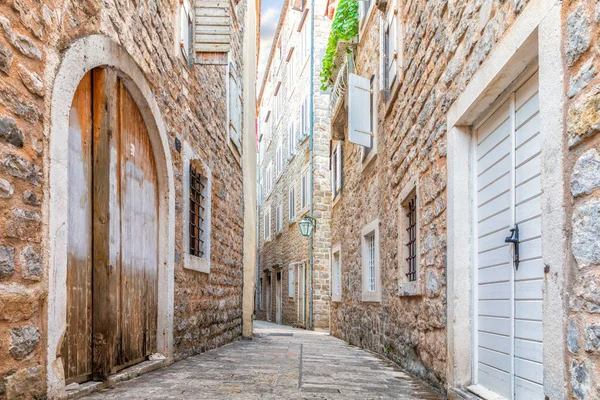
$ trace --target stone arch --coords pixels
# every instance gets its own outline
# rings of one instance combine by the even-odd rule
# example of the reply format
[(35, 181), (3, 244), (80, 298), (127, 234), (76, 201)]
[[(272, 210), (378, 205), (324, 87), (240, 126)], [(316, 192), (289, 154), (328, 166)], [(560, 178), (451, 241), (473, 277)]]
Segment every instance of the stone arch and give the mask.
[(173, 329), (175, 205), (174, 190), (174, 175), (166, 130), (158, 105), (145, 77), (133, 58), (125, 49), (108, 37), (101, 35), (93, 35), (77, 39), (63, 54), (55, 76), (50, 107), (50, 122), (47, 166), (48, 188), (46, 192), (44, 211), (48, 221), (48, 268), (47, 361), (47, 389), (49, 396), (64, 394), (65, 385), (62, 362), (59, 356), (61, 340), (66, 328), (66, 305), (68, 213), (65, 206), (65, 200), (68, 195), (68, 147), (65, 140), (69, 125), (69, 113), (76, 88), (85, 74), (93, 68), (105, 66), (114, 68), (135, 100), (145, 122), (156, 162), (159, 198), (158, 215), (159, 248), (157, 351), (169, 358), (172, 356)]

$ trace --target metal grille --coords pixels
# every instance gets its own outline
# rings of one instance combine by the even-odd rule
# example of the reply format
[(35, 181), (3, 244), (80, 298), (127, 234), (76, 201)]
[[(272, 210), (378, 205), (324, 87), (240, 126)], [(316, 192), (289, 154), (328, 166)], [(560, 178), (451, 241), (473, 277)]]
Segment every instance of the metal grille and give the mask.
[(406, 259), (408, 266), (408, 272), (406, 275), (409, 281), (416, 281), (416, 234), (417, 236), (416, 227), (416, 197), (414, 197), (408, 201), (407, 206), (408, 213), (406, 214), (408, 221), (407, 233), (408, 241), (406, 244), (408, 257)]
[(190, 168), (190, 223), (189, 225), (190, 231), (189, 250), (191, 255), (203, 257), (204, 253), (204, 233), (206, 186), (205, 178), (200, 175), (191, 165)]
[(368, 257), (368, 271), (367, 269), (368, 277), (368, 292), (376, 292), (376, 267), (375, 262), (376, 264), (375, 255), (375, 234), (374, 232), (366, 236), (367, 251)]

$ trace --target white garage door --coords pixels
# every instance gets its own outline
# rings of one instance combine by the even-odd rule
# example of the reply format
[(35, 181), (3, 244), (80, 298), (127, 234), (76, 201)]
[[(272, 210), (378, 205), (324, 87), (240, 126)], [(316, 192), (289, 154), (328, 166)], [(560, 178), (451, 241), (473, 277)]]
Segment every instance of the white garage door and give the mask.
[[(542, 289), (544, 268), (541, 257), (541, 198), (540, 165), (541, 137), (539, 120), (538, 77), (537, 72), (520, 87), (490, 116), (478, 126), (475, 133), (477, 142), (476, 150), (475, 201), (477, 286), (475, 291), (475, 380), (477, 387), (509, 399), (543, 399), (542, 336)], [(520, 263), (517, 268), (514, 262), (515, 245), (504, 242), (516, 224), (519, 230)]]

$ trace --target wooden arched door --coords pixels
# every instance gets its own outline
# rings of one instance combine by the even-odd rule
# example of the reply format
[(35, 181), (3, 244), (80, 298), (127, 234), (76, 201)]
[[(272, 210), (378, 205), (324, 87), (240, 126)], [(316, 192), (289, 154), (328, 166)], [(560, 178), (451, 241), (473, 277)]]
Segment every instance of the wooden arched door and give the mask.
[(115, 70), (108, 68), (96, 68), (85, 75), (75, 93), (70, 113), (70, 125), (67, 140), (69, 151), (68, 174), (69, 184), (68, 200), (65, 205), (68, 213), (67, 326), (62, 345), (62, 357), (67, 383), (106, 378), (110, 374), (143, 360), (156, 349), (157, 315), (158, 186), (155, 162), (146, 126), (134, 100)]

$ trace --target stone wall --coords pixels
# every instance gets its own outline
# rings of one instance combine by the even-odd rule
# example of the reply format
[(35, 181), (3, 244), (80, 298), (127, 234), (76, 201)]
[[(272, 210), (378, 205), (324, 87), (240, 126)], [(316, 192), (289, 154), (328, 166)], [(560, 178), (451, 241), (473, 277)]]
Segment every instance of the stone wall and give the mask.
[[(119, 43), (133, 58), (145, 76), (159, 106), (167, 130), (175, 178), (176, 207), (175, 246), (174, 358), (179, 359), (229, 342), (241, 336), (243, 203), (241, 168), (227, 145), (226, 118), (226, 70), (219, 66), (189, 66), (175, 50), (175, 27), (177, 2), (167, 1), (74, 0), (65, 2), (47, 1), (11, 0), (0, 3), (0, 198), (0, 343), (0, 398), (43, 398), (46, 390), (46, 325), (48, 278), (47, 216), (42, 212), (48, 193), (48, 143), (50, 131), (50, 107), (54, 78), (63, 53), (76, 38), (100, 33)], [(210, 167), (213, 173), (212, 198), (212, 267), (209, 275), (183, 269), (182, 218), (183, 191), (181, 155), (175, 148), (175, 139), (188, 142)], [(245, 3), (238, 2), (235, 7), (234, 44), (231, 58), (241, 77), (243, 64), (241, 52)]]
[[(403, 73), (400, 82), (388, 95), (378, 92), (377, 157), (367, 166), (363, 166), (360, 147), (347, 141), (343, 145), (343, 194), (332, 210), (332, 244), (340, 243), (342, 251), (342, 303), (332, 303), (332, 333), (349, 342), (383, 354), (412, 373), (443, 389), (446, 383), (446, 152), (447, 111), (499, 39), (513, 23), (528, 2), (524, 1), (462, 0), (449, 1), (401, 0), (398, 5), (403, 33), (403, 44), (401, 48)], [(399, 282), (406, 271), (404, 261), (399, 259), (399, 195), (411, 181), (417, 181), (418, 217), (420, 223), (418, 260), (421, 294), (417, 296), (405, 296), (399, 290)], [(381, 265), (382, 299), (380, 303), (361, 302), (362, 280), (360, 231), (365, 225), (379, 217)], [(373, 74), (379, 79), (380, 21), (386, 15), (375, 8), (359, 41), (355, 57), (357, 73), (367, 78)]]
[(599, 58), (600, 48), (598, 40), (600, 32), (600, 1), (589, 0), (585, 1), (566, 1), (563, 5), (563, 29), (566, 92), (567, 96), (566, 108), (567, 114), (566, 131), (568, 148), (567, 155), (567, 183), (570, 179), (570, 192), (566, 204), (573, 204), (567, 209), (571, 225), (571, 248), (573, 257), (569, 259), (569, 292), (567, 335), (569, 383), (571, 398), (588, 399), (597, 397), (600, 392), (600, 204), (600, 116), (600, 79), (598, 75), (600, 68)]
[[(293, 120), (299, 127), (301, 116), (301, 104), (310, 91), (310, 57), (305, 57), (295, 71), (291, 87), (287, 85), (287, 70), (284, 59), (281, 68), (273, 63), (265, 73), (266, 79), (259, 110), (272, 109), (275, 99), (273, 91), (278, 81), (283, 82), (277, 96), (284, 96), (284, 110), (269, 143), (265, 138), (259, 146), (266, 146), (261, 164), (262, 204), (260, 208), (260, 275), (266, 283), (266, 276), (273, 271), (282, 271), (282, 324), (305, 326), (303, 322), (298, 320), (297, 310), (298, 288), (297, 265), (304, 264), (309, 271), (309, 239), (301, 235), (297, 222), (310, 211), (309, 207), (300, 209), (301, 174), (310, 164), (310, 137), (306, 136), (298, 144), (292, 158), (284, 157), (284, 166), (281, 175), (275, 177), (272, 193), (264, 193), (265, 170), (271, 161), (275, 164), (277, 144), (283, 143), (284, 154), (288, 154), (289, 126)], [(331, 196), (329, 162), (329, 119), (327, 110), (329, 95), (319, 92), (320, 55), (324, 50), (330, 23), (318, 10), (325, 8), (325, 1), (316, 1), (314, 29), (314, 124), (313, 145), (314, 149), (313, 198), (314, 216), (317, 220), (317, 229), (314, 235), (313, 272), (313, 285), (314, 329), (327, 329), (329, 325), (329, 225)], [(301, 13), (290, 8), (284, 16), (284, 20), (279, 36), (288, 39), (291, 29), (297, 30)], [(282, 54), (287, 55), (290, 47), (294, 47), (294, 57), (300, 57), (300, 36), (283, 42)], [(289, 222), (289, 191), (293, 184), (295, 188), (296, 202), (296, 218)], [(264, 216), (267, 209), (271, 209), (271, 240), (264, 242)], [(278, 235), (275, 231), (275, 211), (278, 204), (282, 204), (283, 216), (283, 229)], [(276, 272), (271, 279), (271, 298), (272, 304), (271, 321), (275, 321), (276, 305), (275, 286)], [(294, 265), (294, 297), (288, 297), (289, 274), (288, 269), (289, 265)], [(263, 285), (262, 296), (263, 307), (258, 313), (259, 318), (266, 319), (266, 287)], [(310, 18), (309, 13), (303, 29), (309, 28)], [(279, 76), (272, 72), (280, 70)], [(274, 78), (269, 81), (270, 73)]]

